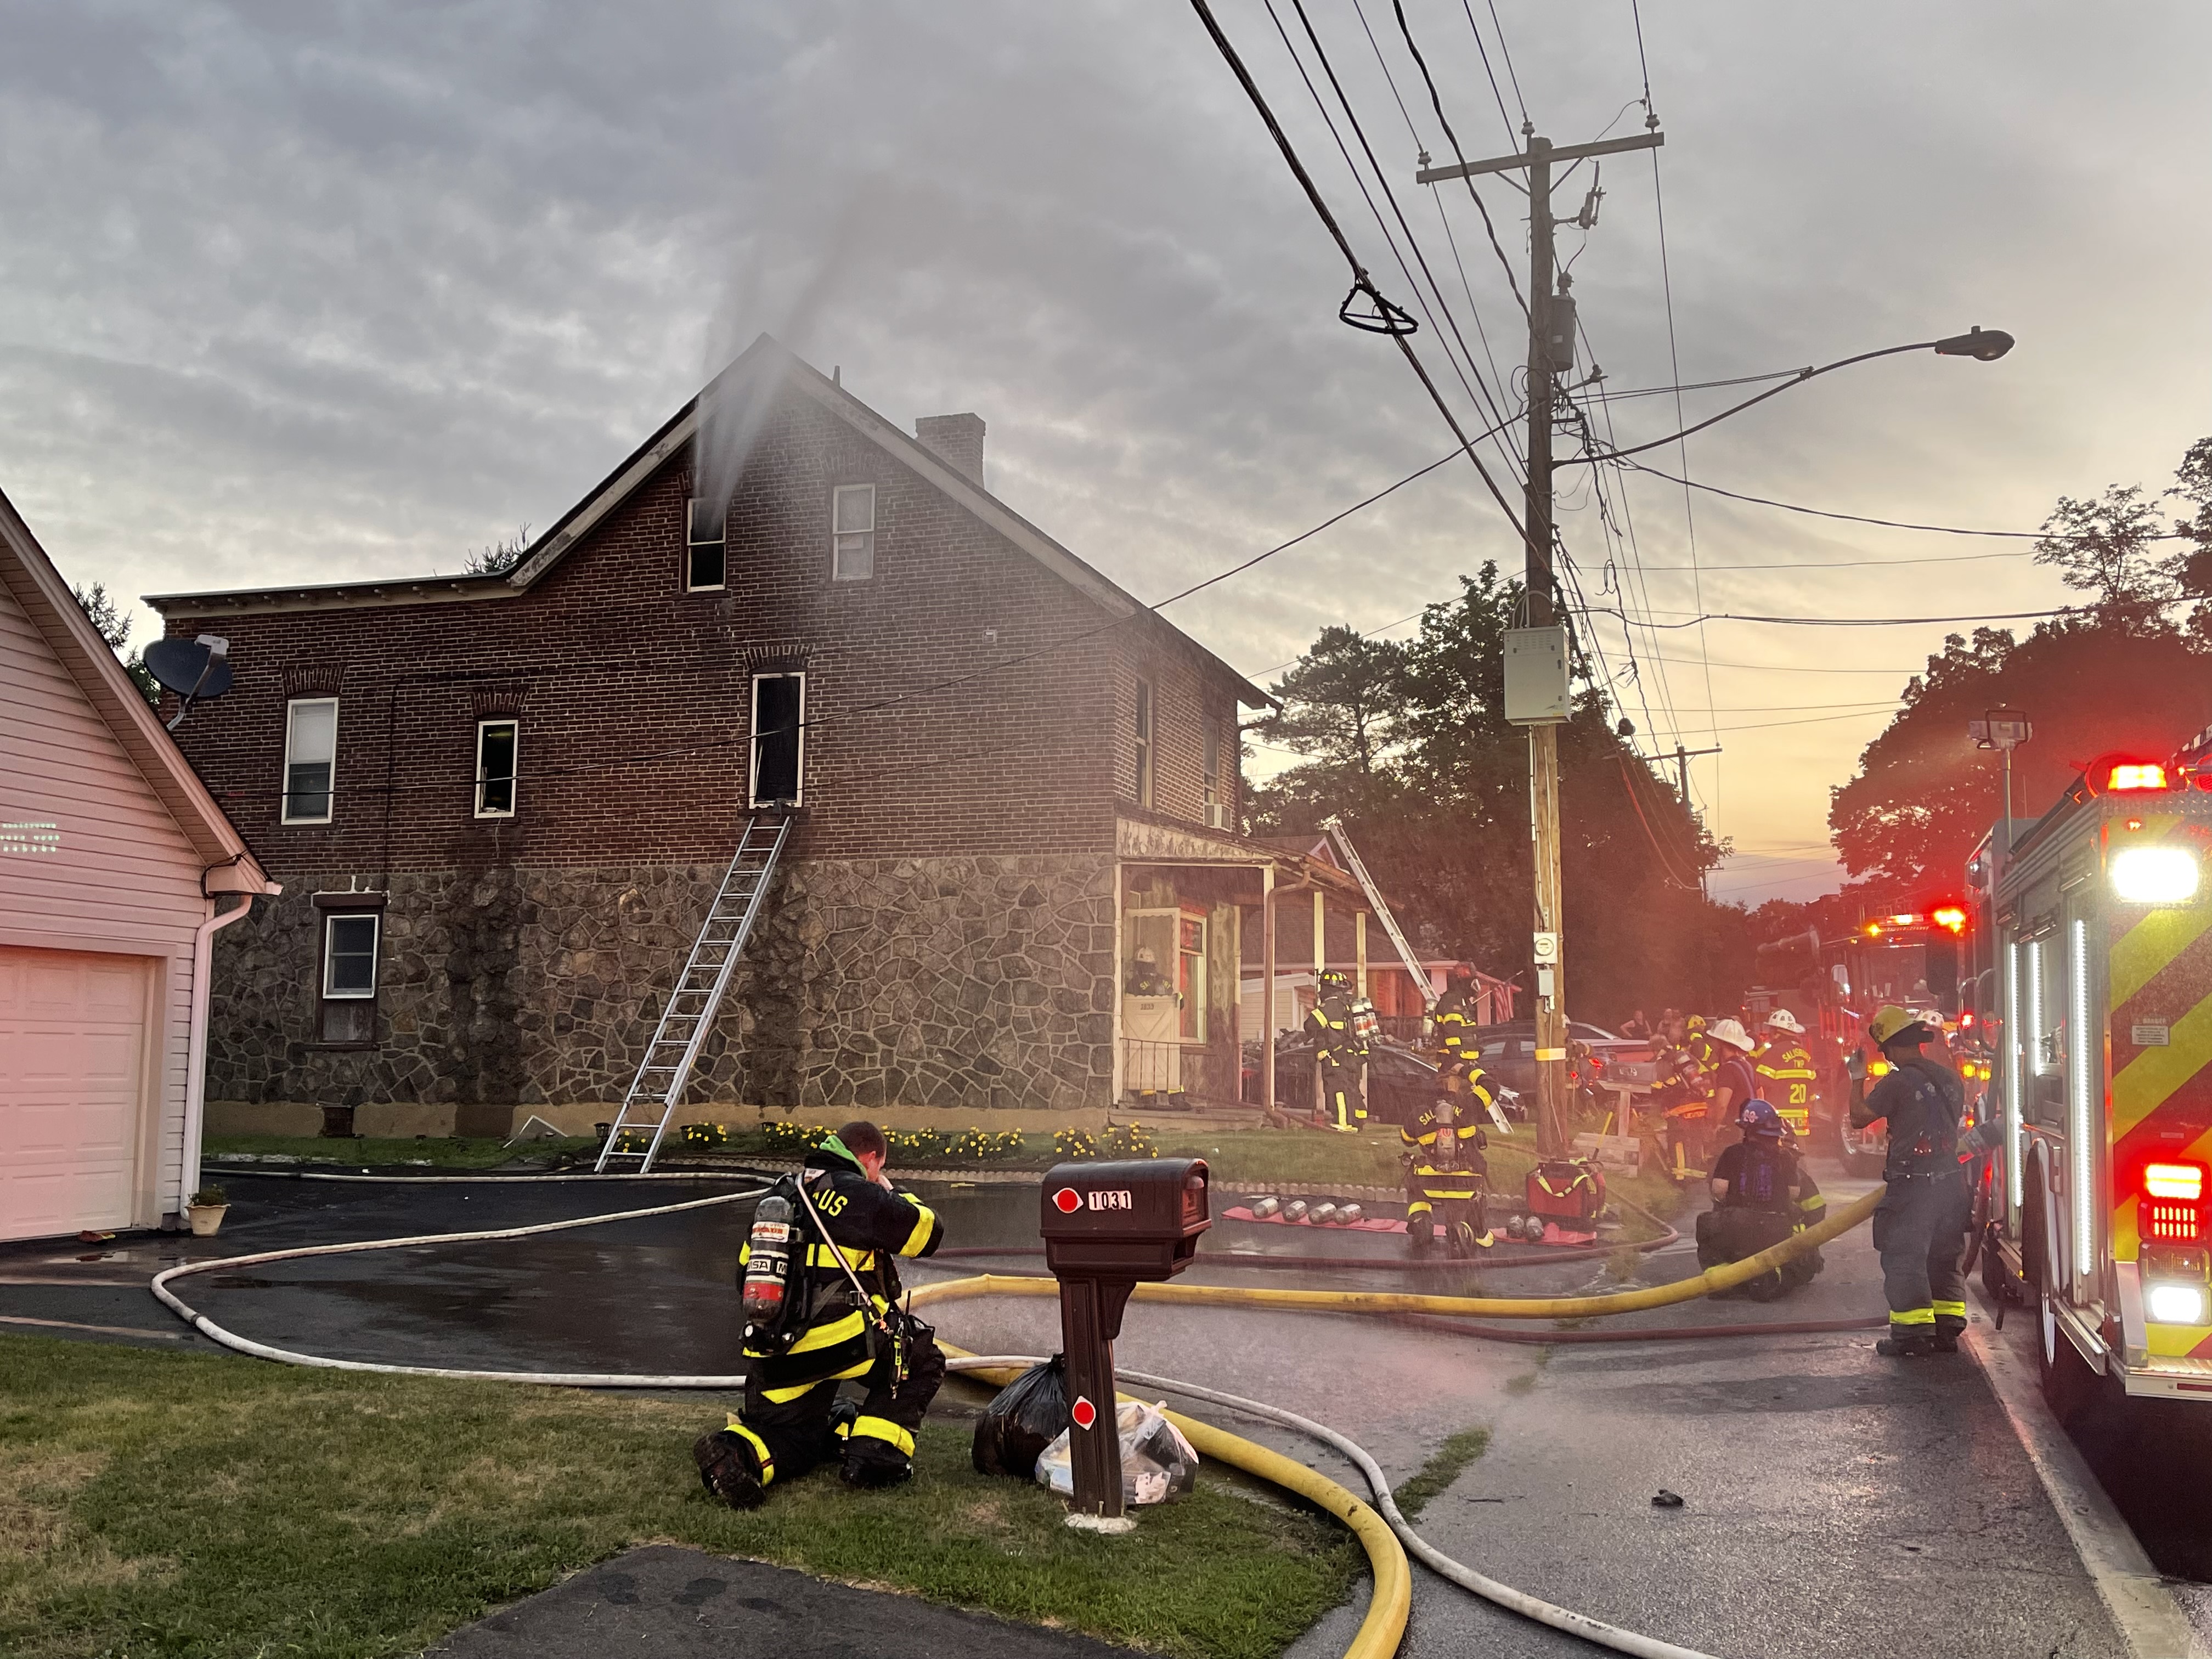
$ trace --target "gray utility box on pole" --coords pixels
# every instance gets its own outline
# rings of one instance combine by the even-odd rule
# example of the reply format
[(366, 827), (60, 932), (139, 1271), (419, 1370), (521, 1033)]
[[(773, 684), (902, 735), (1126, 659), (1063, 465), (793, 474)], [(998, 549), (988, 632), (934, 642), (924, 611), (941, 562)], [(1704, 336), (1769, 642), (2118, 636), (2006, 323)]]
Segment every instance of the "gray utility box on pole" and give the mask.
[(1049, 1268), (1059, 1280), (1076, 1513), (1120, 1517), (1124, 1507), (1112, 1346), (1135, 1282), (1164, 1280), (1181, 1273), (1195, 1255), (1198, 1237), (1211, 1226), (1207, 1164), (1200, 1159), (1157, 1159), (1060, 1164), (1046, 1175), (1041, 1187), (1041, 1231)]
[(1566, 635), (1564, 627), (1552, 626), (1506, 630), (1504, 638), (1505, 719), (1516, 725), (1562, 724), (1571, 717)]

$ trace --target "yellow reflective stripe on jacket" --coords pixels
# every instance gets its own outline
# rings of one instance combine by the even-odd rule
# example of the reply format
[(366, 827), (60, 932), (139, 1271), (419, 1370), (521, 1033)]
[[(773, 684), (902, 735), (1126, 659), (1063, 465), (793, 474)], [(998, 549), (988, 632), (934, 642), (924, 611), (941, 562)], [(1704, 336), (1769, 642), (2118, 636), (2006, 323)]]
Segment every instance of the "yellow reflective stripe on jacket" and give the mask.
[(866, 1327), (861, 1311), (854, 1310), (842, 1318), (806, 1331), (787, 1352), (792, 1356), (820, 1350), (861, 1337)]
[(910, 1257), (918, 1255), (927, 1245), (936, 1221), (933, 1211), (908, 1196), (907, 1200), (918, 1213), (915, 1225), (907, 1239), (898, 1249), (897, 1255)]
[(864, 1357), (860, 1361), (830, 1376), (781, 1388), (763, 1389), (762, 1396), (768, 1402), (779, 1405), (787, 1404), (827, 1383), (855, 1379), (864, 1376), (872, 1368), (874, 1362)]
[[(817, 1243), (808, 1246), (807, 1265), (811, 1267), (839, 1268), (839, 1249), (827, 1244)], [(856, 1273), (871, 1272), (875, 1265), (874, 1253), (871, 1251), (848, 1249), (842, 1252), (845, 1265)]]
[(872, 1437), (886, 1442), (910, 1458), (915, 1452), (915, 1442), (912, 1433), (888, 1419), (869, 1415), (860, 1415), (851, 1426), (850, 1438)]
[(1815, 1194), (1801, 1198), (1798, 1201), (1799, 1207), (1808, 1211), (1825, 1209), (1826, 1206), (1825, 1195)]

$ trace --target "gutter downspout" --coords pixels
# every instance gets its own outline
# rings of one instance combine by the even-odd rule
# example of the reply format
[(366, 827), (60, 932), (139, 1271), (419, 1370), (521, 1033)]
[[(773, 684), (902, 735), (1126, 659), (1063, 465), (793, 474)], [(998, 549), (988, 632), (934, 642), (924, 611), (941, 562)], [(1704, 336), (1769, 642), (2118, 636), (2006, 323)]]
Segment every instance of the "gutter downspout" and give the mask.
[(187, 1087), (179, 1200), (179, 1214), (200, 1184), (202, 1133), (204, 1109), (207, 1026), (211, 995), (212, 935), (246, 916), (252, 908), (253, 895), (245, 892), (238, 907), (228, 911), (214, 911), (215, 896), (210, 896), (210, 914), (195, 932), (187, 1063)]

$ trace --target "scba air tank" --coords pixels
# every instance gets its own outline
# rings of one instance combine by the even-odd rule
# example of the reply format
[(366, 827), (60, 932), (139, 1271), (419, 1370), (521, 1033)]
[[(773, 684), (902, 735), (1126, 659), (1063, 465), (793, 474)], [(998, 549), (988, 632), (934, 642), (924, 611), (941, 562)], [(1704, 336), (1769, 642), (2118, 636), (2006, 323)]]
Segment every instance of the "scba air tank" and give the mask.
[(772, 1324), (782, 1311), (790, 1256), (793, 1208), (787, 1198), (772, 1194), (758, 1202), (749, 1234), (747, 1262), (743, 1285), (743, 1309), (749, 1324)]

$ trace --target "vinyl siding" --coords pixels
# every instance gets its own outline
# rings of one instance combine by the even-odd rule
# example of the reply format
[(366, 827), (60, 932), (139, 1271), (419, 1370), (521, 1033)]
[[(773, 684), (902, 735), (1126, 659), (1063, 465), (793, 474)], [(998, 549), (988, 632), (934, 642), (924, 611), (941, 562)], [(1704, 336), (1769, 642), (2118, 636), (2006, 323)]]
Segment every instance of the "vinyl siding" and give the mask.
[(0, 935), (11, 944), (96, 951), (123, 951), (155, 959), (149, 1031), (156, 1121), (139, 1142), (154, 1154), (153, 1168), (139, 1170), (137, 1224), (145, 1225), (180, 1207), (194, 932), (210, 912), (201, 892), (202, 863), (190, 842), (29, 618), (3, 587), (0, 587), (0, 823), (52, 823), (59, 831), (58, 850), (50, 854), (0, 854)]

